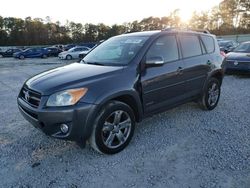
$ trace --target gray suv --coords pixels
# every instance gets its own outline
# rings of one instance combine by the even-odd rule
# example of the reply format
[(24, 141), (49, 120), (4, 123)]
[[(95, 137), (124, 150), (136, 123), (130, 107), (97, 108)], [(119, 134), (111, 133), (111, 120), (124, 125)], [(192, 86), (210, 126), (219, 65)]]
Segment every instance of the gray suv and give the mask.
[(28, 79), (24, 84), (17, 99), (20, 112), (33, 125), (52, 137), (76, 141), (84, 146), (87, 140), (93, 148), (99, 152), (109, 154), (113, 154), (121, 151), (128, 145), (133, 135), (135, 124), (145, 118), (172, 108), (178, 105), (192, 101), (197, 101), (204, 110), (212, 110), (216, 107), (219, 100), (223, 75), (223, 71), (221, 67), (222, 59), (215, 36), (208, 33), (174, 29), (167, 29), (160, 31), (154, 31), (131, 33), (112, 37), (95, 48), (84, 57), (81, 62), (50, 70)]

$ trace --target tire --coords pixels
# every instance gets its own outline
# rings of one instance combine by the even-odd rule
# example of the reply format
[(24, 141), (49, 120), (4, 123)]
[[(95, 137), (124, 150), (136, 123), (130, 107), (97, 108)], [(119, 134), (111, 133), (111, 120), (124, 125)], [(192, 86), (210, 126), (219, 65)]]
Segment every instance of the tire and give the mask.
[(45, 54), (43, 54), (41, 58), (46, 58), (49, 57)]
[(3, 55), (0, 54), (0, 58), (3, 58)]
[(132, 138), (134, 132), (135, 124), (135, 118), (133, 110), (126, 104), (118, 101), (112, 101), (107, 104), (104, 107), (100, 112), (95, 121), (92, 133), (89, 142), (93, 149), (100, 153), (109, 154), (113, 154), (117, 153), (121, 151), (128, 145)]
[(20, 54), (19, 59), (23, 59), (22, 60), (25, 58), (22, 54), (21, 56)]
[(217, 79), (213, 77), (209, 79), (205, 89), (200, 100), (199, 101), (200, 105), (203, 110), (213, 110), (217, 105), (219, 101), (221, 89), (221, 85), (218, 79)]
[(72, 56), (71, 55), (67, 55), (66, 58), (66, 60), (71, 60), (72, 58)]

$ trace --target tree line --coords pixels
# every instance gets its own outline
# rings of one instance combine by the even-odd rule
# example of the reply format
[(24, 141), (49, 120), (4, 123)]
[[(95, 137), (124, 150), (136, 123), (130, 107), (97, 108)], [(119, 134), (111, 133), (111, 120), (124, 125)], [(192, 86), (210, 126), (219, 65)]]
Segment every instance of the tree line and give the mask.
[(44, 19), (28, 17), (24, 19), (12, 17), (4, 17), (0, 16), (0, 46), (11, 45), (23, 46), (32, 45), (42, 45), (61, 44), (87, 42), (94, 42), (107, 39), (112, 36), (128, 32), (144, 31), (149, 30), (160, 30), (169, 27), (180, 27), (196, 29), (206, 29), (217, 35), (240, 34), (250, 33), (250, 0), (224, 0), (219, 5), (212, 8), (211, 10), (203, 12), (194, 12), (190, 20), (186, 23), (182, 22), (179, 13), (179, 9), (175, 10), (165, 17), (150, 17), (137, 21), (126, 23), (120, 25), (116, 24), (109, 26), (102, 23), (98, 24), (93, 24), (89, 23), (85, 24), (72, 22), (67, 21), (64, 25), (59, 22), (52, 22), (49, 16)]

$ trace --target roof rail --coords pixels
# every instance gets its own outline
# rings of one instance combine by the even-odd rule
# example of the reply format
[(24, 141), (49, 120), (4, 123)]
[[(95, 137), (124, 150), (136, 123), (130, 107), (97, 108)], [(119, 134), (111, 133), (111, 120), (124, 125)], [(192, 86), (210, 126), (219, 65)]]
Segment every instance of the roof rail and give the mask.
[(210, 32), (208, 30), (204, 29), (198, 29), (184, 28), (173, 27), (169, 27), (169, 28), (162, 29), (161, 31), (193, 31), (200, 32), (208, 34), (210, 34)]

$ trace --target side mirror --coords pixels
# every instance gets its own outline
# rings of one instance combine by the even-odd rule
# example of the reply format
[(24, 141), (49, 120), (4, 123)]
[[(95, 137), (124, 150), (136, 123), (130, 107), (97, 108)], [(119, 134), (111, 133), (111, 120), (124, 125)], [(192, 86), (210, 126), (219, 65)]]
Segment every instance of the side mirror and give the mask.
[(159, 56), (155, 56), (157, 57), (150, 57), (146, 59), (146, 65), (150, 67), (151, 66), (160, 66), (164, 64), (164, 60), (163, 57)]

